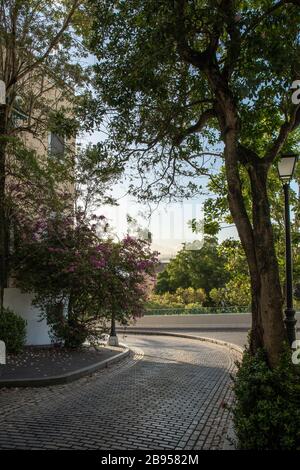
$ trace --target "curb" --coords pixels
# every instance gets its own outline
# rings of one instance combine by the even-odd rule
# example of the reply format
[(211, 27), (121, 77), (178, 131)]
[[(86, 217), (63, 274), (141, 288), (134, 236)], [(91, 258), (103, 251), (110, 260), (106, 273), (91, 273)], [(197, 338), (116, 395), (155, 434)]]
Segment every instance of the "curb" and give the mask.
[(191, 339), (207, 342), (226, 347), (231, 350), (243, 355), (244, 349), (233, 343), (228, 342), (207, 337), (193, 335), (178, 333), (166, 332), (162, 332), (139, 330), (120, 330), (119, 328), (119, 333), (122, 334), (144, 335), (163, 336), (169, 336), (182, 338)]
[(236, 450), (236, 446), (237, 440), (236, 435), (234, 429), (233, 423), (234, 422), (230, 421), (227, 433), (223, 444), (222, 451), (228, 451)]
[(102, 369), (107, 368), (111, 365), (116, 363), (124, 359), (129, 356), (130, 350), (126, 344), (120, 343), (119, 345), (125, 350), (114, 356), (94, 364), (63, 374), (50, 377), (40, 378), (12, 379), (2, 380), (0, 378), (0, 388), (23, 387), (43, 387), (52, 385), (56, 385), (69, 383)]

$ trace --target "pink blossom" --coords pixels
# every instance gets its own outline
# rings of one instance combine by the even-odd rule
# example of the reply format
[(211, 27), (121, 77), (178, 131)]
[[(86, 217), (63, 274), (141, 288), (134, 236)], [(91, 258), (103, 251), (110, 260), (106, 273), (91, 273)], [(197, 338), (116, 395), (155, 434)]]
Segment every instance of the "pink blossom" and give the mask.
[(70, 273), (71, 273), (75, 272), (76, 268), (77, 267), (73, 264), (69, 266), (70, 267), (65, 270)]
[(139, 261), (136, 266), (138, 270), (144, 270), (148, 268), (151, 263), (151, 262), (147, 260), (142, 260), (144, 261)]
[(95, 256), (92, 256), (91, 258), (91, 262), (95, 268), (99, 269), (104, 267), (106, 266), (106, 262), (105, 259), (102, 258), (100, 259)]

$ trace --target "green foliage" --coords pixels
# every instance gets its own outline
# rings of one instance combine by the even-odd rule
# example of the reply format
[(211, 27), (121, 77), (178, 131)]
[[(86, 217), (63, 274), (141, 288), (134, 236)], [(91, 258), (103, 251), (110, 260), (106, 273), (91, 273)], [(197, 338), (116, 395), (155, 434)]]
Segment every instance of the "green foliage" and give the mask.
[(47, 161), (33, 149), (28, 148), (24, 142), (18, 137), (10, 138), (7, 147), (7, 151), (10, 157), (6, 163), (7, 172), (13, 177), (7, 180), (6, 189), (6, 202), (7, 219), (10, 224), (14, 223), (15, 214), (22, 212), (30, 214), (41, 214), (47, 207), (49, 212), (54, 211), (63, 211), (70, 202), (72, 196), (67, 188), (72, 186), (74, 179), (73, 175), (74, 161), (66, 158), (62, 162), (55, 159), (48, 159)]
[[(63, 342), (65, 347), (73, 349), (79, 348), (88, 338), (91, 343), (96, 335), (91, 326), (88, 315), (86, 311), (81, 314), (76, 310), (76, 306), (73, 311), (68, 313), (64, 311), (64, 306), (63, 302), (57, 303), (48, 301), (43, 303), (44, 315), (47, 319), (47, 323), (50, 329), (50, 334), (55, 342)], [(99, 329), (104, 326), (101, 323), (101, 318), (99, 318)], [(39, 303), (39, 301), (35, 300)]]
[(224, 267), (225, 271), (230, 275), (229, 281), (222, 287), (213, 289), (209, 292), (210, 297), (216, 306), (232, 306), (249, 307), (251, 303), (250, 279), (245, 255), (240, 242), (233, 239), (225, 239), (219, 246), (219, 251), (226, 260)]
[(74, 169), (77, 193), (76, 195), (89, 209), (94, 211), (96, 207), (104, 206), (102, 204), (116, 204), (112, 194), (114, 186), (118, 181), (123, 170), (123, 166), (113, 158), (109, 151), (101, 141), (96, 144), (92, 145), (90, 144), (86, 147), (78, 151), (76, 157), (76, 166)]
[[(226, 307), (224, 306), (248, 307), (248, 310), (251, 311), (251, 297), (249, 287), (249, 280), (246, 278), (245, 283), (241, 284), (238, 283), (233, 280), (229, 281), (224, 288), (216, 289), (212, 289), (210, 292), (210, 297), (214, 305), (219, 307), (221, 306)], [(246, 286), (247, 290), (244, 290)]]
[[(181, 289), (187, 289), (191, 286), (195, 289), (203, 289), (206, 297), (201, 300), (201, 305), (211, 305), (224, 308), (228, 306), (244, 307), (249, 309), (251, 302), (250, 281), (246, 259), (241, 245), (239, 241), (232, 239), (228, 239), (218, 245), (216, 238), (210, 237), (206, 237), (202, 249), (198, 251), (190, 251), (182, 250), (168, 265), (165, 270), (159, 273), (155, 293), (161, 294), (160, 301), (156, 300), (157, 306), (164, 305), (169, 307), (178, 308), (178, 294)], [(196, 302), (192, 298), (190, 303)]]
[(214, 288), (223, 287), (226, 282), (230, 277), (228, 273), (224, 270), (226, 259), (219, 251), (217, 239), (213, 237), (206, 237), (203, 246), (200, 250), (191, 251), (183, 249), (177, 254), (175, 258), (171, 260), (164, 271), (158, 275), (158, 279), (155, 291), (156, 293), (175, 292), (177, 288), (182, 288), (186, 289), (190, 287), (196, 289), (200, 288), (204, 290), (209, 303), (209, 292)]
[[(26, 1), (15, 0), (0, 2), (0, 28), (1, 58), (5, 50), (5, 58), (2, 62), (0, 77), (6, 84), (6, 105), (1, 106), (0, 121), (1, 134), (0, 165), (0, 250), (1, 271), (0, 276), (0, 288), (2, 292), (10, 276), (11, 253), (14, 240), (9, 239), (14, 230), (15, 213), (20, 209), (32, 214), (45, 208), (47, 203), (51, 202), (51, 207), (65, 201), (63, 188), (70, 187), (74, 184), (75, 134), (82, 124), (82, 119), (76, 119), (78, 95), (90, 86), (90, 77), (82, 60), (88, 55), (82, 46), (81, 37), (83, 30), (87, 30), (86, 2), (78, 0), (64, 0), (56, 2)], [(47, 143), (48, 130), (64, 137), (64, 159), (47, 158), (48, 141)], [(62, 181), (58, 198), (53, 194)], [(1, 311), (3, 295), (0, 295)]]
[(75, 138), (77, 133), (79, 129), (79, 124), (74, 117), (68, 117), (68, 110), (62, 107), (58, 110), (52, 111), (48, 114), (48, 130), (53, 133), (67, 138), (68, 139)]
[(249, 307), (251, 303), (251, 297), (249, 277), (245, 277), (243, 280), (240, 275), (237, 279), (232, 279), (227, 283), (225, 287), (217, 289), (212, 289), (209, 294), (211, 299), (216, 306), (234, 306)]
[[(273, 307), (276, 321), (269, 323), (278, 341), (282, 341), (284, 328), (280, 307), (281, 299), (278, 268), (270, 223), (269, 204), (266, 189), (269, 170), (281, 153), (298, 149), (297, 130), (300, 124), (300, 111), (291, 101), (291, 83), (297, 76), (300, 64), (299, 53), (299, 32), (300, 10), (298, 1), (266, 1), (239, 0), (230, 2), (211, 0), (184, 1), (130, 0), (91, 0), (94, 7), (94, 20), (91, 47), (98, 60), (95, 69), (96, 77), (95, 84), (99, 100), (106, 105), (109, 122), (109, 141), (117, 156), (132, 162), (141, 176), (141, 184), (133, 193), (145, 198), (160, 199), (170, 196), (175, 198), (190, 197), (202, 191), (200, 176), (210, 174), (216, 185), (215, 170), (219, 168), (215, 158), (222, 157), (226, 167), (225, 176), (228, 186), (220, 184), (221, 197), (217, 199), (218, 208), (225, 217), (237, 224), (254, 281), (268, 273), (263, 300), (259, 288), (253, 294), (254, 316), (268, 314), (260, 305), (276, 294), (278, 298), (277, 308)], [(179, 287), (204, 287), (207, 294), (228, 281), (217, 277), (209, 286), (203, 276), (196, 286), (189, 274), (193, 269), (185, 269), (189, 262), (188, 255), (182, 253), (170, 265), (177, 273), (163, 276), (163, 287), (158, 283), (157, 289), (174, 291)], [(216, 233), (218, 226), (213, 217), (209, 217), (205, 224), (210, 233)], [(228, 199), (231, 207), (231, 216), (226, 215)]]
[(201, 307), (206, 297), (204, 290), (200, 288), (196, 289), (190, 287), (185, 289), (181, 288), (176, 289), (175, 293), (166, 292), (162, 294), (151, 294), (147, 303), (147, 308), (153, 309), (158, 308), (184, 308), (189, 309)]
[(146, 309), (146, 315), (187, 315), (210, 314), (239, 313), (237, 314), (249, 313), (249, 307), (232, 306), (218, 307), (193, 306), (192, 307), (188, 306), (182, 307), (155, 307), (151, 307)]
[[(138, 1), (102, 0), (93, 0), (89, 3), (94, 7), (90, 48), (98, 59), (95, 69), (95, 89), (98, 94), (97, 101), (106, 109), (109, 120), (109, 139), (122, 156), (139, 162), (139, 172), (147, 175), (138, 191), (140, 196), (153, 197), (156, 189), (159, 196), (171, 194), (175, 197), (202, 190), (198, 177), (216, 168), (216, 157), (223, 154), (219, 144), (224, 137), (220, 135), (220, 120), (211, 118), (206, 126), (195, 126), (201, 116), (213, 107), (215, 97), (219, 98), (218, 89), (214, 89), (209, 82), (207, 69), (196, 62), (209, 57), (208, 69), (218, 70), (220, 80), (232, 93), (240, 120), (239, 131), (239, 144), (261, 157), (265, 156), (291, 107), (290, 86), (299, 67), (299, 41), (298, 28), (300, 12), (294, 2), (278, 2), (275, 8), (271, 0), (262, 2), (236, 1), (227, 8), (224, 3), (213, 0), (192, 2), (168, 2), (153, 0)], [(296, 150), (298, 145), (297, 131), (289, 134), (282, 150)], [(207, 223), (207, 227), (212, 234), (216, 228)], [(156, 188), (151, 183), (151, 175), (155, 175)], [(203, 160), (206, 153), (212, 157)], [(217, 148), (215, 155), (209, 153)], [(243, 178), (249, 179), (246, 171)]]
[(98, 337), (105, 322), (114, 314), (115, 319), (125, 324), (129, 319), (142, 315), (147, 291), (146, 275), (153, 275), (156, 261), (156, 253), (151, 252), (149, 244), (141, 240), (128, 237), (116, 242), (107, 237), (105, 229), (107, 222), (104, 216), (94, 216), (89, 220), (80, 212), (73, 215), (56, 214), (56, 218), (35, 220), (23, 218), (20, 222), (19, 245), (14, 257), (14, 263), (17, 285), (25, 291), (34, 293), (33, 303), (40, 308), (42, 317), (46, 318), (56, 341), (63, 341), (67, 347), (78, 347), (87, 339), (92, 340)]
[(12, 311), (8, 308), (4, 308), (3, 312), (0, 316), (0, 339), (5, 342), (7, 354), (8, 353), (16, 354), (21, 353), (25, 344), (26, 336), (26, 321)]
[[(227, 187), (225, 171), (225, 167), (222, 166), (212, 180), (209, 182), (208, 187), (213, 194), (213, 196), (205, 200), (205, 214), (206, 222), (204, 228), (206, 234), (219, 233), (223, 223), (232, 225), (233, 221), (227, 203)], [(284, 200), (281, 182), (275, 165), (269, 173), (268, 184), (268, 192), (275, 243), (282, 285), (284, 284), (285, 276), (285, 238), (284, 215)], [(295, 182), (291, 183), (290, 194), (291, 212), (293, 216), (291, 225), (293, 250), (293, 264), (294, 276), (296, 283), (300, 278), (300, 246), (299, 227), (300, 187), (300, 164), (295, 175)], [(243, 192), (245, 204), (251, 221), (252, 213), (251, 192), (250, 183), (247, 177), (245, 169), (241, 168), (240, 172), (243, 185)], [(246, 259), (241, 250), (239, 248), (239, 268), (243, 262), (246, 267)], [(229, 251), (230, 247), (226, 241), (228, 246), (224, 243), (222, 250), (231, 258)], [(295, 136), (299, 141), (299, 132), (295, 132)], [(232, 245), (234, 251), (238, 245)], [(233, 270), (236, 267), (232, 266)]]
[(238, 371), (234, 381), (234, 389), (236, 400), (233, 411), (235, 429), (238, 440), (238, 448), (246, 450), (300, 450), (300, 376), (291, 360), (291, 350), (286, 350), (277, 366), (271, 370), (268, 366), (265, 353), (261, 350), (254, 356), (245, 351), (242, 363), (238, 367)]

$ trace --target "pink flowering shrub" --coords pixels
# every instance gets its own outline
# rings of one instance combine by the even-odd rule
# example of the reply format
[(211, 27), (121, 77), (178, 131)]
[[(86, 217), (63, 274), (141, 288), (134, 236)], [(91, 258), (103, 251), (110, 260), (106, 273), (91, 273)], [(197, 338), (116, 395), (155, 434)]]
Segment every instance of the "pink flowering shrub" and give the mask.
[(148, 243), (128, 236), (119, 242), (105, 238), (104, 227), (106, 223), (105, 218), (93, 216), (92, 224), (79, 213), (75, 217), (60, 216), (47, 220), (23, 221), (14, 261), (14, 268), (18, 285), (25, 291), (35, 293), (34, 302), (41, 310), (52, 330), (53, 338), (57, 341), (63, 341), (67, 347), (78, 347), (87, 339), (91, 339), (103, 332), (105, 321), (114, 315), (115, 319), (125, 324), (130, 318), (142, 315), (147, 292), (145, 278), (154, 273), (154, 268), (157, 261), (157, 253), (152, 252)]

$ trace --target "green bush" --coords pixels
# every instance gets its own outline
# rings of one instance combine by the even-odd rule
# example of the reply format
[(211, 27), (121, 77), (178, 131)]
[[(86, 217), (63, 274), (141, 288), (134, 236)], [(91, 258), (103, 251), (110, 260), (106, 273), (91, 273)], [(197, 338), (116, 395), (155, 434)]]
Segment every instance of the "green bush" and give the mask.
[(238, 313), (242, 314), (250, 312), (250, 307), (241, 307), (237, 306), (233, 307), (200, 307), (194, 308), (184, 307), (174, 308), (157, 306), (153, 306), (148, 303), (146, 307), (145, 315), (181, 315), (212, 314)]
[(90, 336), (91, 332), (83, 318), (76, 314), (73, 319), (64, 315), (63, 303), (57, 303), (47, 307), (46, 315), (47, 315), (48, 326), (50, 327), (50, 335), (54, 343), (63, 343), (66, 348), (75, 349), (80, 348), (85, 341)]
[(234, 425), (238, 441), (238, 448), (245, 450), (300, 450), (300, 377), (295, 365), (292, 364), (290, 350), (284, 353), (278, 366), (272, 370), (268, 366), (264, 351), (259, 351), (255, 356), (245, 353), (242, 362), (238, 367), (238, 371), (234, 381), (234, 388), (236, 400), (233, 410)]
[(5, 308), (2, 314), (0, 314), (0, 339), (5, 342), (7, 352), (10, 353), (16, 354), (21, 352), (25, 344), (26, 336), (26, 321), (16, 314), (11, 310), (9, 308)]

